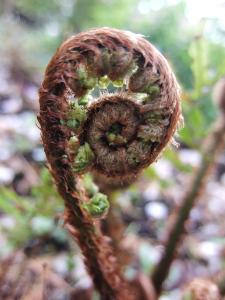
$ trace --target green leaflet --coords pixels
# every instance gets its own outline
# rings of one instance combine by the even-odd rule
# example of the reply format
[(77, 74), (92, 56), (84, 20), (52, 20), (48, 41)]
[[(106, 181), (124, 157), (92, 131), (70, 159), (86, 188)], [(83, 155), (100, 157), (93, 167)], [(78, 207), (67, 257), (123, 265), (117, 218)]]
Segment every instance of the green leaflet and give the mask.
[(107, 213), (110, 206), (108, 201), (107, 196), (101, 193), (97, 193), (91, 198), (90, 202), (83, 204), (83, 208), (88, 211), (88, 212), (92, 217), (97, 218), (103, 217)]
[(73, 169), (75, 172), (79, 172), (84, 170), (85, 168), (89, 166), (94, 159), (94, 154), (88, 143), (85, 143), (85, 144), (79, 147), (78, 152), (75, 158), (74, 164), (73, 165)]
[(68, 127), (72, 129), (76, 129), (82, 124), (86, 121), (87, 117), (87, 113), (86, 109), (82, 106), (75, 102), (71, 102), (70, 105), (69, 110), (66, 115), (66, 121), (62, 123), (64, 124), (65, 123)]

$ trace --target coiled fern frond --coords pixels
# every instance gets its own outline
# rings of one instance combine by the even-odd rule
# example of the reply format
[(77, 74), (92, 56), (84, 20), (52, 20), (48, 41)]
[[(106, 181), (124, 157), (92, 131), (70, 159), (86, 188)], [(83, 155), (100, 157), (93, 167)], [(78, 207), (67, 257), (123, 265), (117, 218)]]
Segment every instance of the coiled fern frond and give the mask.
[(90, 171), (101, 181), (105, 180), (115, 185), (131, 182), (141, 170), (154, 162), (163, 149), (171, 140), (181, 116), (180, 101), (178, 84), (172, 71), (166, 60), (155, 47), (139, 35), (115, 29), (101, 28), (84, 32), (70, 38), (61, 45), (47, 67), (44, 80), (40, 92), (40, 113), (38, 119), (41, 127), (43, 143), (50, 169), (54, 178), (59, 191), (65, 201), (66, 208), (66, 220), (72, 233), (78, 241), (84, 255), (87, 268), (92, 276), (96, 287), (100, 292), (103, 299), (128, 299), (133, 297), (128, 293), (125, 282), (108, 243), (107, 237), (103, 236), (99, 228), (95, 226), (95, 218), (106, 214), (109, 205), (104, 195), (99, 193), (89, 196), (82, 183), (83, 174)]

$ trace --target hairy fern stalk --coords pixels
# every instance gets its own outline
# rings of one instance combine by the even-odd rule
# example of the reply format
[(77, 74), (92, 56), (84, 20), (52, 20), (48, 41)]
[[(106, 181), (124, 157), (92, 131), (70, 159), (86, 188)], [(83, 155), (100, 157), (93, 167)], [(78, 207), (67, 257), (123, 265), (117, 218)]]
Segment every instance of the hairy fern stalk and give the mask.
[(81, 33), (68, 39), (60, 46), (47, 67), (44, 80), (39, 92), (40, 98), (40, 111), (38, 119), (41, 127), (43, 144), (51, 172), (59, 191), (65, 202), (65, 220), (71, 233), (80, 245), (87, 269), (92, 277), (95, 286), (101, 294), (102, 299), (137, 299), (135, 291), (125, 280), (111, 248), (107, 237), (103, 235), (96, 223), (96, 219), (106, 217), (109, 205), (106, 195), (97, 192), (90, 196), (83, 184), (83, 177), (86, 172), (92, 172), (100, 182), (105, 182), (112, 186), (124, 185), (133, 181), (141, 171), (152, 163), (171, 140), (181, 116), (179, 89), (176, 79), (166, 60), (155, 47), (139, 35), (117, 29), (101, 28)]

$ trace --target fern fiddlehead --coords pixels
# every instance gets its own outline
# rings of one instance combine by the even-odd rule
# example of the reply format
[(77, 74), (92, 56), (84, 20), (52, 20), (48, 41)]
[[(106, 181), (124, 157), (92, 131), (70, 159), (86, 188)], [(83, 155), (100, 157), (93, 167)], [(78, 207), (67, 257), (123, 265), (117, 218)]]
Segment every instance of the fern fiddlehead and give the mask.
[(40, 113), (38, 118), (41, 128), (44, 147), (49, 165), (59, 191), (65, 201), (66, 211), (66, 221), (79, 244), (84, 255), (87, 268), (93, 278), (96, 287), (100, 292), (103, 299), (129, 299), (125, 286), (125, 282), (116, 263), (106, 237), (95, 227), (94, 218), (99, 217), (106, 214), (108, 207), (107, 201), (103, 194), (97, 194), (90, 200), (82, 184), (82, 175), (90, 170), (103, 180), (108, 180), (112, 183), (117, 182), (122, 184), (134, 179), (137, 174), (155, 160), (163, 149), (171, 140), (181, 115), (178, 84), (167, 62), (157, 49), (139, 35), (124, 31), (107, 28), (102, 28), (84, 32), (70, 38), (61, 45), (47, 67), (44, 80), (40, 92)]

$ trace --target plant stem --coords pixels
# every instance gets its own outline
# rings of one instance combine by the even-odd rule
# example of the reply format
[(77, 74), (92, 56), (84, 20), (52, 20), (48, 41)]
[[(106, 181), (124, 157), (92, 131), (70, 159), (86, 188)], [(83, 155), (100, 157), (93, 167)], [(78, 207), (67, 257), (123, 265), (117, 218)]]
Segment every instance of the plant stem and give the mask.
[(169, 271), (179, 243), (183, 234), (185, 230), (185, 224), (189, 217), (190, 212), (199, 196), (202, 192), (204, 188), (206, 183), (206, 179), (211, 168), (215, 165), (216, 159), (221, 150), (223, 150), (224, 145), (225, 129), (225, 120), (223, 114), (219, 119), (209, 137), (206, 142), (203, 152), (202, 161), (200, 166), (196, 172), (191, 185), (185, 195), (180, 208), (177, 213), (177, 217), (171, 230), (168, 236), (169, 237), (166, 244), (164, 253), (152, 276), (152, 280), (154, 284), (156, 290), (159, 295), (163, 284), (166, 278)]
[[(121, 273), (115, 257), (114, 257), (107, 237), (102, 234), (100, 230), (95, 225), (94, 221), (82, 208), (82, 197), (85, 197), (84, 193), (78, 183), (79, 179), (74, 176), (69, 161), (65, 159), (66, 151), (66, 145), (67, 133), (60, 124), (60, 117), (59, 113), (63, 111), (64, 99), (58, 95), (50, 94), (44, 87), (40, 91), (40, 114), (38, 118), (42, 132), (42, 138), (47, 158), (50, 166), (50, 170), (55, 180), (59, 192), (64, 200), (66, 208), (65, 215), (65, 221), (69, 226), (70, 231), (78, 243), (85, 258), (85, 264), (89, 273), (92, 276), (95, 287), (99, 292), (102, 300), (113, 300), (132, 299), (126, 288), (126, 283)], [(46, 86), (51, 83), (45, 82)]]
[(131, 255), (129, 254), (128, 249), (126, 249), (122, 246), (121, 245), (121, 241), (124, 237), (125, 225), (122, 220), (120, 215), (119, 212), (120, 207), (119, 206), (115, 201), (115, 196), (113, 192), (105, 192), (104, 190), (105, 195), (106, 193), (110, 202), (110, 208), (106, 219), (103, 220), (102, 225), (103, 231), (106, 235), (110, 237), (112, 241), (112, 246), (115, 254), (116, 252), (117, 254), (117, 258), (121, 268), (123, 269), (128, 263), (131, 259)]

